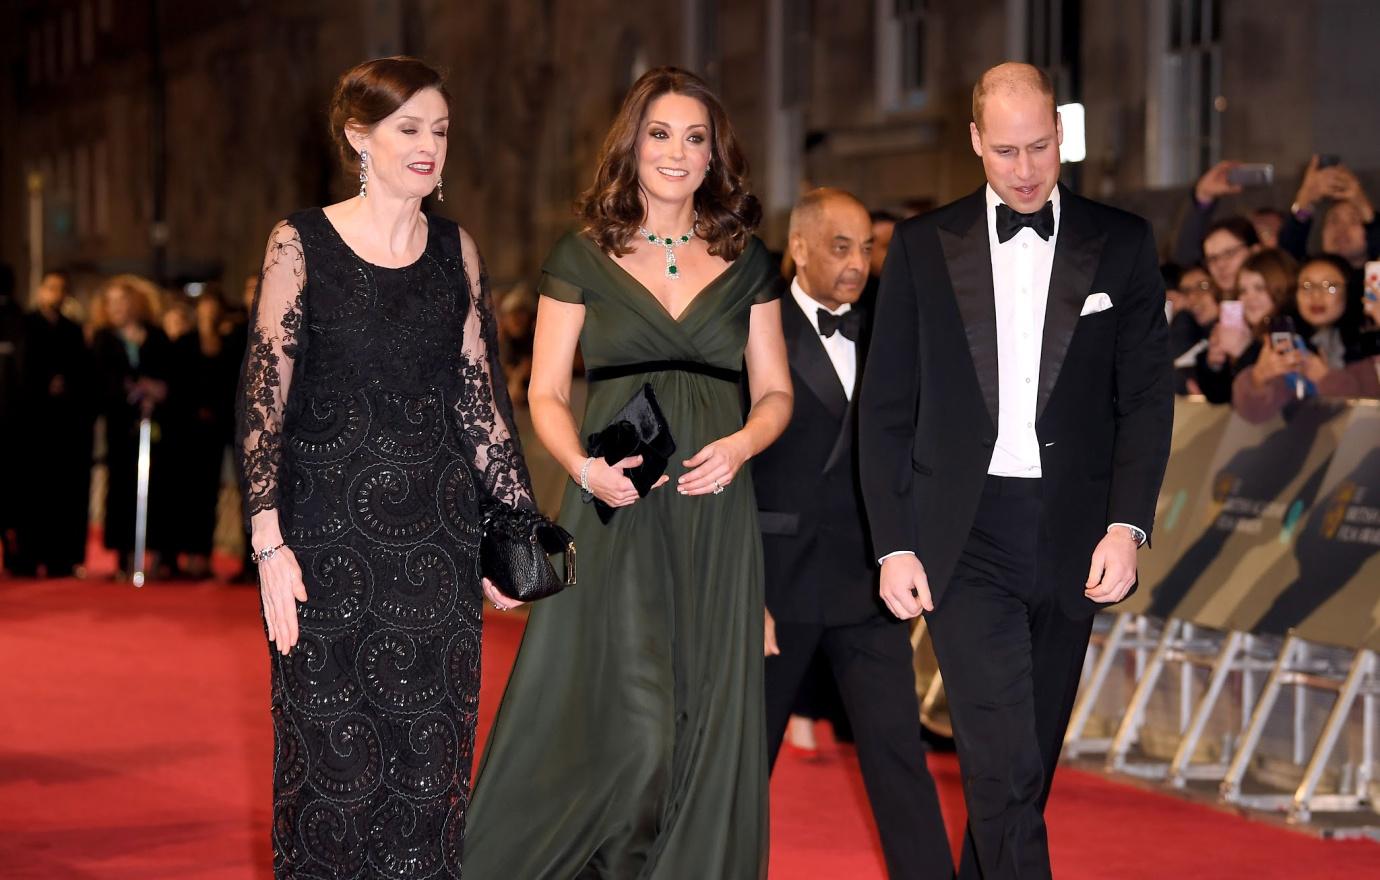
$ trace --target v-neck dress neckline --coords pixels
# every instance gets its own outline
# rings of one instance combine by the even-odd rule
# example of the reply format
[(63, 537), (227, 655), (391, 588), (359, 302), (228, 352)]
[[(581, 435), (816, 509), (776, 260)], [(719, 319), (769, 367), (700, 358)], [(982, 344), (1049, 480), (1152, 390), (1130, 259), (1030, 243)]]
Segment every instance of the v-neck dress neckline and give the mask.
[(673, 315), (663, 302), (641, 281), (626, 268), (591, 240), (584, 236), (579, 236), (581, 240), (594, 250), (610, 265), (643, 294), (652, 300), (669, 319), (677, 324), (682, 324), (687, 317), (706, 296), (738, 270), (740, 266), (747, 262), (745, 252), (723, 269), (712, 279), (699, 289), (681, 310), (679, 315)]

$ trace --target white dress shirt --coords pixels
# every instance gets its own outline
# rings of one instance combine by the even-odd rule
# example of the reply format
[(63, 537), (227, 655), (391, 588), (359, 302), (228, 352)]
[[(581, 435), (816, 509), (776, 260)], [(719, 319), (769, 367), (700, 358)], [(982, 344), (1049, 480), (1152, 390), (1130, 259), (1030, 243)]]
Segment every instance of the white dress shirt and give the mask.
[[(856, 343), (844, 336), (842, 332), (836, 332), (828, 337), (819, 337), (839, 379), (846, 398), (851, 400), (854, 393), (857, 373), (857, 362)], [(804, 313), (815, 333), (819, 333), (818, 310), (822, 309), (837, 317), (852, 310), (852, 304), (844, 304), (836, 310), (829, 309), (811, 297), (803, 288), (797, 276), (791, 281), (790, 289), (795, 302)]]
[(1002, 203), (989, 184), (986, 188), (986, 208), (993, 278), (998, 351), (999, 397), (997, 436), (988, 472), (991, 476), (1037, 478), (1041, 476), (1040, 448), (1035, 426), (1043, 331), (1052, 267), (1060, 220), (1060, 197), (1057, 187), (1051, 192), (1055, 230), (1049, 240), (1043, 240), (1033, 228), (1025, 227), (1005, 243), (999, 242), (996, 230), (996, 207)]
[[(997, 329), (999, 386), (998, 433), (987, 474), (1001, 477), (1038, 478), (1042, 476), (1039, 440), (1035, 427), (1044, 321), (1061, 212), (1059, 188), (1050, 192), (1056, 230), (1047, 242), (1028, 226), (1004, 243), (999, 242), (996, 230), (996, 206), (1003, 204), (989, 184), (985, 190)], [(1143, 543), (1144, 532), (1134, 525), (1116, 522), (1107, 527), (1124, 526), (1136, 533), (1137, 543)], [(902, 554), (915, 554), (911, 550), (898, 550), (883, 555), (878, 561)]]

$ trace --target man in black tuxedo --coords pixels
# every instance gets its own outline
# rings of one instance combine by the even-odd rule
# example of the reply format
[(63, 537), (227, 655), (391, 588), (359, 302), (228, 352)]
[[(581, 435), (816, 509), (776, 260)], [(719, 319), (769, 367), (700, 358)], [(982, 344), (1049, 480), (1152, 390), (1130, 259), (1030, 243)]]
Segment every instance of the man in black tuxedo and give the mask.
[(853, 196), (839, 190), (821, 189), (807, 194), (791, 213), (789, 242), (797, 273), (782, 307), (782, 323), (797, 401), (786, 433), (752, 462), (765, 553), (767, 618), (766, 704), (770, 758), (774, 765), (797, 693), (817, 649), (829, 660), (852, 727), (864, 781), (880, 832), (888, 870), (892, 878), (952, 878), (953, 868), (934, 783), (925, 763), (907, 624), (892, 617), (876, 597), (877, 567), (868, 545), (858, 469), (855, 398), (865, 344), (865, 315), (856, 305), (866, 282), (872, 235), (868, 212)]
[(1061, 129), (1049, 80), (1033, 66), (1006, 63), (985, 72), (974, 91), (971, 143), (983, 162), (988, 185), (969, 196), (898, 226), (883, 273), (860, 406), (861, 473), (874, 550), (882, 562), (880, 596), (899, 619), (925, 613), (945, 681), (970, 815), (959, 877), (1032, 878), (1051, 876), (1043, 811), (1079, 680), (1094, 611), (1125, 598), (1134, 585), (1138, 547), (1148, 538), (1170, 445), (1172, 384), (1162, 284), (1151, 227), (1144, 219), (1084, 199), (1058, 185)]

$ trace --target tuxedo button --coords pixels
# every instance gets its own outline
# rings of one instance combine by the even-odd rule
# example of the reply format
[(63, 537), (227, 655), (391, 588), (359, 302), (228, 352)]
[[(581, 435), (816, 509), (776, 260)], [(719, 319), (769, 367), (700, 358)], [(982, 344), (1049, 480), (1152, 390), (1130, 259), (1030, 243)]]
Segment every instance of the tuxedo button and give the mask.
[(994, 446), (994, 440), (991, 438), (987, 438), (985, 437), (980, 440), (981, 445), (985, 447), (990, 448)]

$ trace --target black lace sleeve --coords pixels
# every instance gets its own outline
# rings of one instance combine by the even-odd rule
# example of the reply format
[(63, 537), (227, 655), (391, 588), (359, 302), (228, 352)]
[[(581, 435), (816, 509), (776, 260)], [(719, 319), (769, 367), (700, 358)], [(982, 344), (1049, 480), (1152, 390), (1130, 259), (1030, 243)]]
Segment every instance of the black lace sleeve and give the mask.
[(458, 415), (466, 437), (466, 450), (487, 491), (497, 500), (514, 507), (535, 509), (531, 484), (516, 431), (511, 402), (498, 358), (497, 332), (486, 271), (477, 247), (470, 236), (461, 229), (462, 257), (470, 299), (470, 307), (463, 330), (461, 365), (461, 397), (457, 405)]
[(303, 316), (303, 292), (307, 278), (302, 243), (295, 227), (284, 220), (274, 227), (268, 241), (260, 281), (251, 310), (246, 354), (242, 368), (236, 409), (238, 468), (247, 519), (266, 510), (277, 510), (279, 477), (284, 441), (283, 420), (295, 362), (299, 355)]

